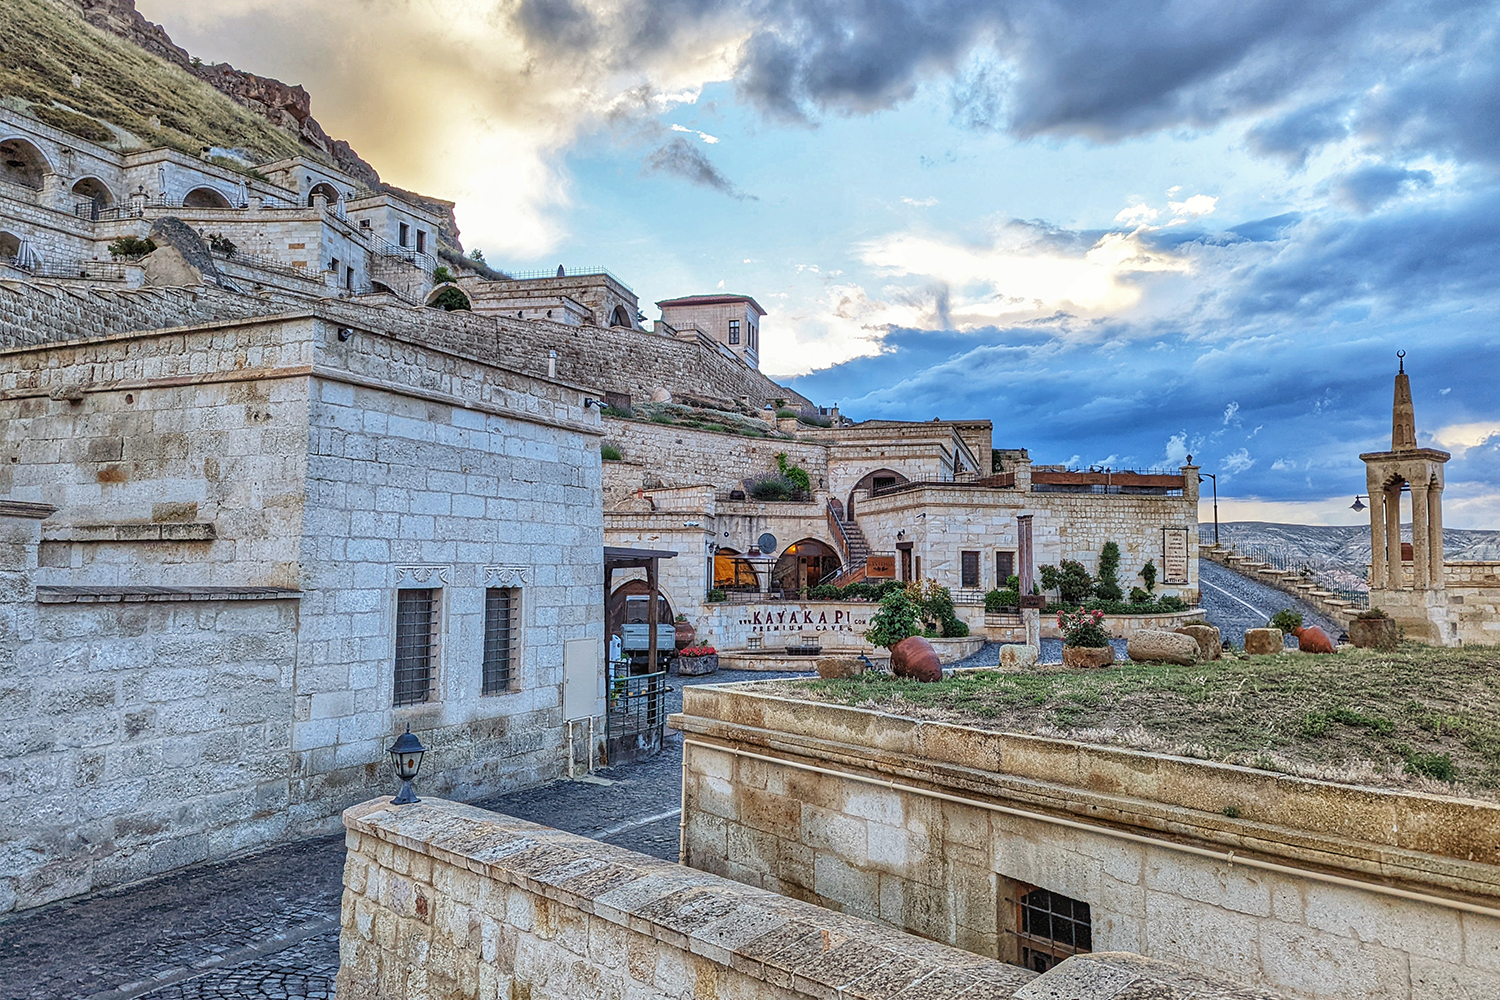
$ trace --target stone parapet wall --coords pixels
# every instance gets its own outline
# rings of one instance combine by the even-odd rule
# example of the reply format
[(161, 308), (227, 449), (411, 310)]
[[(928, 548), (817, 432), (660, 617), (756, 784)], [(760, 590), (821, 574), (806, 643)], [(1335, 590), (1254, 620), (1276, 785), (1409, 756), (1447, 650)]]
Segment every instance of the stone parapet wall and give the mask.
[(1200, 555), (1249, 578), (1268, 585), (1307, 603), (1342, 627), (1347, 628), (1352, 617), (1362, 609), (1330, 592), (1322, 589), (1309, 579), (1292, 572), (1280, 570), (1215, 545), (1200, 547)]
[(799, 998), (1006, 1000), (1035, 978), (1035, 973), (916, 938), (887, 927), (556, 830), (439, 799), (396, 808), (379, 798), (349, 810), (338, 985), (340, 1000), (406, 1000), (417, 997), (472, 997), (478, 1000), (583, 1000), (587, 998), (693, 998), (697, 1000), (793, 1000)]
[(1491, 835), (1500, 813), (1493, 803), (1340, 785), (1178, 758), (885, 715), (872, 711), (759, 695), (752, 684), (686, 690), (684, 712), (670, 720), (685, 738), (685, 863), (754, 885), (887, 923), (986, 955), (1014, 958), (1018, 895), (1038, 886), (1090, 905), (1093, 949), (1133, 952), (1305, 1000), (1483, 1000), (1500, 994), (1500, 851)]
[[(612, 472), (611, 487), (619, 492), (607, 497), (608, 502), (622, 499), (643, 487), (649, 490), (653, 486), (679, 487), (711, 484), (722, 490), (739, 488), (740, 481), (777, 474), (777, 453), (786, 452), (789, 462), (808, 471), (814, 491), (825, 489), (829, 470), (826, 447), (820, 442), (752, 438), (739, 435), (606, 417), (604, 425), (608, 440), (618, 446), (627, 465)], [(638, 467), (643, 479), (635, 481), (628, 473)]]

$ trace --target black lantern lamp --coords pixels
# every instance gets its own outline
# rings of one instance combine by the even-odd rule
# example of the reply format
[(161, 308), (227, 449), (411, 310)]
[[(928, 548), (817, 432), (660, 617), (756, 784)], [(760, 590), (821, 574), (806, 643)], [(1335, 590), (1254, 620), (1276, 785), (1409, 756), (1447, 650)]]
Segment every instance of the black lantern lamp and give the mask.
[(1356, 495), (1354, 502), (1350, 505), (1350, 509), (1360, 512), (1366, 509), (1366, 505), (1361, 501), (1367, 498), (1367, 495)]
[(394, 770), (403, 783), (398, 795), (391, 800), (391, 804), (408, 804), (420, 802), (414, 793), (413, 782), (420, 768), (425, 749), (417, 737), (410, 732), (409, 723), (405, 733), (398, 737), (388, 750)]

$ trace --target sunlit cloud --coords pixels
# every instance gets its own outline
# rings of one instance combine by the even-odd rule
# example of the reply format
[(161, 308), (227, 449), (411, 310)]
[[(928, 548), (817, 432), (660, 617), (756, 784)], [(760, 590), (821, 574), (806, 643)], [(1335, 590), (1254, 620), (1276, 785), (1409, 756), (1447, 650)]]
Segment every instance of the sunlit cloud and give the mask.
[(1484, 444), (1490, 439), (1500, 435), (1500, 420), (1486, 421), (1448, 425), (1435, 430), (1430, 437), (1443, 448), (1459, 456), (1470, 449)]

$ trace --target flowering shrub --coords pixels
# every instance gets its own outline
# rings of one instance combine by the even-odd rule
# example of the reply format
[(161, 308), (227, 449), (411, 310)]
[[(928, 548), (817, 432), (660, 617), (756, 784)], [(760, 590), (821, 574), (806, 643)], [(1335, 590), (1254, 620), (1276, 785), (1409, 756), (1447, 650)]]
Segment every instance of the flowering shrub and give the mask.
[(1057, 620), (1058, 627), (1062, 633), (1065, 646), (1098, 648), (1109, 645), (1110, 635), (1102, 625), (1104, 613), (1098, 610), (1075, 609), (1077, 610), (1059, 612)]
[(685, 648), (679, 652), (678, 656), (693, 657), (716, 655), (717, 651), (715, 647), (709, 646), (691, 646)]

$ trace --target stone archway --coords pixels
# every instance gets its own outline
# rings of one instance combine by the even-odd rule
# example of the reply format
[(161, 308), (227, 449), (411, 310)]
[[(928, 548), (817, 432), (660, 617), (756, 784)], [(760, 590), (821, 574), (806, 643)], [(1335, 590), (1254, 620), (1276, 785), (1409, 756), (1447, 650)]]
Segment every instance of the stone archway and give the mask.
[(447, 311), (466, 311), (471, 310), (471, 303), (465, 292), (458, 286), (450, 282), (436, 286), (429, 294), (425, 303), (428, 307), (441, 309)]
[(42, 189), (45, 176), (53, 171), (45, 156), (36, 145), (23, 138), (13, 137), (0, 142), (0, 180), (36, 190)]
[(0, 231), (0, 262), (7, 262), (15, 260), (19, 256), (21, 240), (19, 236), (8, 231)]
[(188, 208), (227, 209), (232, 207), (228, 198), (214, 188), (203, 186), (191, 190), (183, 197), (183, 207)]
[[(646, 600), (647, 586), (644, 580), (637, 579), (627, 581), (616, 588), (606, 599), (606, 637), (622, 634), (621, 626), (627, 622), (645, 622), (648, 605)], [(658, 624), (671, 625), (676, 617), (668, 597), (658, 587), (658, 597), (661, 603), (658, 612)]]
[(851, 489), (846, 507), (846, 517), (851, 519), (855, 517), (855, 491), (865, 490), (872, 495), (876, 489), (903, 484), (909, 482), (908, 477), (896, 471), (884, 468), (865, 474)]
[(759, 590), (759, 578), (753, 564), (735, 549), (722, 547), (714, 555), (713, 563), (714, 589), (738, 592), (755, 592)]
[(311, 188), (307, 197), (307, 204), (310, 208), (313, 204), (315, 196), (322, 195), (329, 206), (335, 205), (340, 199), (340, 195), (336, 188), (326, 182), (320, 182)]
[(628, 311), (624, 305), (617, 305), (611, 315), (609, 323), (610, 327), (620, 326), (633, 328), (634, 324)]
[(778, 558), (772, 572), (771, 587), (786, 593), (798, 593), (804, 588), (812, 588), (837, 576), (842, 564), (835, 548), (829, 543), (811, 538), (804, 538), (788, 546)]

